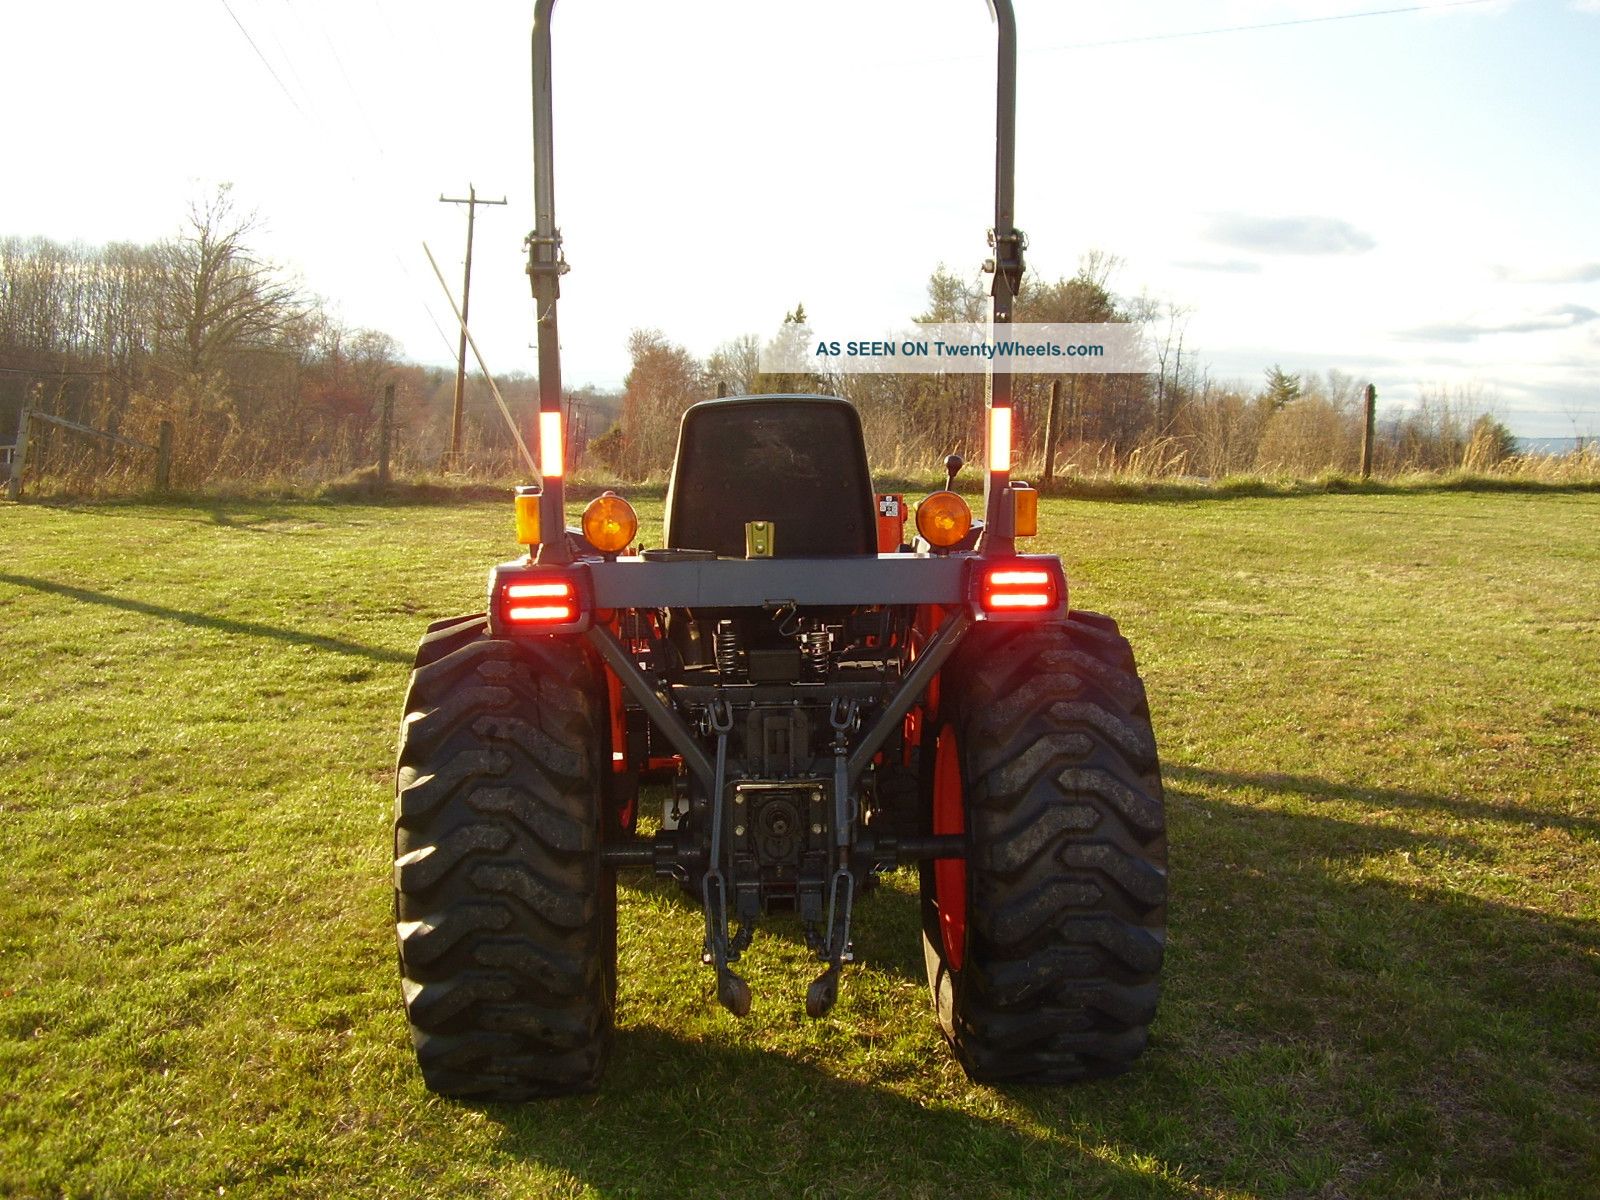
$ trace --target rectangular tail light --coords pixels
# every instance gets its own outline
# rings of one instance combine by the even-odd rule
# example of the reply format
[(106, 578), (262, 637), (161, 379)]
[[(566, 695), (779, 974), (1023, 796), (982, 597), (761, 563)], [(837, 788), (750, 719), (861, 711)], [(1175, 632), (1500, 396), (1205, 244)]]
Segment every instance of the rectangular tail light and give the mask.
[(1046, 566), (1028, 562), (1011, 561), (991, 564), (980, 564), (977, 596), (982, 614), (989, 616), (1021, 616), (1054, 614), (1062, 607), (1063, 597), (1057, 573)]
[(535, 575), (507, 574), (496, 579), (493, 591), (495, 623), (500, 633), (526, 633), (581, 632), (588, 624), (589, 616), (586, 590), (575, 576), (566, 573), (542, 572)]
[(575, 620), (578, 612), (576, 590), (571, 581), (563, 578), (529, 583), (507, 583), (503, 588), (506, 620), (512, 624), (568, 624)]

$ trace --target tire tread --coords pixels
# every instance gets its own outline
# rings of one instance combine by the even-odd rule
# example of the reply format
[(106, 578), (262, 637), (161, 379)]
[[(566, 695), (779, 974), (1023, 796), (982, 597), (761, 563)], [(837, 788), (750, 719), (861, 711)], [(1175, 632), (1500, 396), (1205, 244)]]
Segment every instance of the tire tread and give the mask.
[(482, 614), (435, 622), (421, 640), (405, 703), (397, 768), (395, 839), (396, 928), (405, 1007), (424, 1080), (436, 1093), (483, 1100), (517, 1100), (592, 1090), (598, 1083), (611, 1045), (615, 1001), (615, 882), (600, 861), (601, 774), (607, 729), (603, 676), (584, 645), (570, 641), (511, 642), (489, 637)]
[(1059, 625), (976, 629), (946, 670), (944, 722), (953, 725), (962, 749), (969, 832), (967, 943), (963, 969), (953, 972), (944, 961), (931, 870), (924, 873), (924, 949), (939, 1022), (968, 1074), (979, 1081), (1054, 1084), (1120, 1074), (1144, 1051), (1157, 1006), (1165, 927), (1166, 850), (1161, 779), (1146, 697), (1131, 651), (1113, 619), (1075, 611)]

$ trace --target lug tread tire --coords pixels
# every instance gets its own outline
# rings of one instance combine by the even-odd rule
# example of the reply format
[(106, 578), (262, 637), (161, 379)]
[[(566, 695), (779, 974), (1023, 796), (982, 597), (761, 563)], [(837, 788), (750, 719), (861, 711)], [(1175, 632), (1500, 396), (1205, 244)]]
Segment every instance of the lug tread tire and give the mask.
[(602, 670), (582, 643), (554, 638), (512, 642), (490, 638), (479, 614), (434, 623), (420, 643), (406, 699), (398, 759), (395, 822), (396, 928), (405, 1007), (424, 1081), (436, 1093), (480, 1100), (518, 1100), (588, 1091), (597, 1086), (611, 1046), (615, 998), (616, 915), (614, 876), (601, 863), (599, 847), (608, 718)]
[(928, 976), (941, 1026), (968, 1075), (979, 1081), (1051, 1085), (1113, 1075), (1128, 1069), (1144, 1048), (1157, 1004), (1165, 934), (1166, 850), (1161, 779), (1146, 697), (1129, 647), (1113, 619), (1074, 611), (1065, 622), (1048, 626), (986, 626), (974, 630), (946, 670), (938, 726), (953, 728), (960, 750), (969, 838), (967, 932), (962, 968), (953, 972), (945, 961), (931, 866), (923, 868), (924, 948)]

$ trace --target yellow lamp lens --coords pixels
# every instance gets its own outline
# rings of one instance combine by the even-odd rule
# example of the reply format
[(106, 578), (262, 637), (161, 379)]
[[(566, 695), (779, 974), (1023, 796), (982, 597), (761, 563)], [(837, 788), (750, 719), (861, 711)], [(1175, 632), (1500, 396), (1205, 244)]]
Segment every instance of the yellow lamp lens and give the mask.
[(1013, 531), (1015, 536), (1020, 537), (1036, 536), (1038, 531), (1038, 491), (1025, 483), (1014, 480), (1009, 487), (1013, 504)]
[(956, 545), (966, 536), (972, 526), (972, 514), (964, 499), (951, 491), (940, 491), (930, 495), (918, 506), (916, 520), (918, 531), (927, 542), (936, 547), (945, 548)]
[(610, 490), (595, 499), (585, 508), (582, 519), (582, 528), (585, 537), (594, 547), (604, 553), (618, 553), (627, 547), (637, 531), (638, 520), (635, 512), (627, 501)]
[(540, 490), (535, 487), (522, 487), (517, 489), (514, 500), (518, 544), (531, 547), (539, 545), (541, 541), (540, 518)]

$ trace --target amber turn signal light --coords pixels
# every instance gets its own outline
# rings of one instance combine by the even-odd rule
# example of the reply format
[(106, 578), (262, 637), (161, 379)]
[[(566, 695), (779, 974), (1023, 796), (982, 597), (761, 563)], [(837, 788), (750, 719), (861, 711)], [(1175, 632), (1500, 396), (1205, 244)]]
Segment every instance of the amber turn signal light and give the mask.
[(971, 529), (972, 521), (971, 510), (963, 498), (951, 491), (939, 491), (928, 496), (918, 506), (916, 520), (918, 532), (931, 545), (945, 550), (959, 543)]
[(1013, 534), (1018, 537), (1036, 536), (1038, 531), (1038, 492), (1025, 482), (1013, 480), (1008, 486), (1013, 508)]
[(606, 491), (585, 508), (582, 518), (582, 528), (585, 538), (597, 549), (606, 554), (616, 554), (627, 548), (638, 529), (637, 515), (629, 503), (613, 491)]
[(516, 529), (519, 544), (530, 547), (536, 547), (541, 543), (540, 510), (541, 489), (535, 486), (517, 487), (514, 498)]

